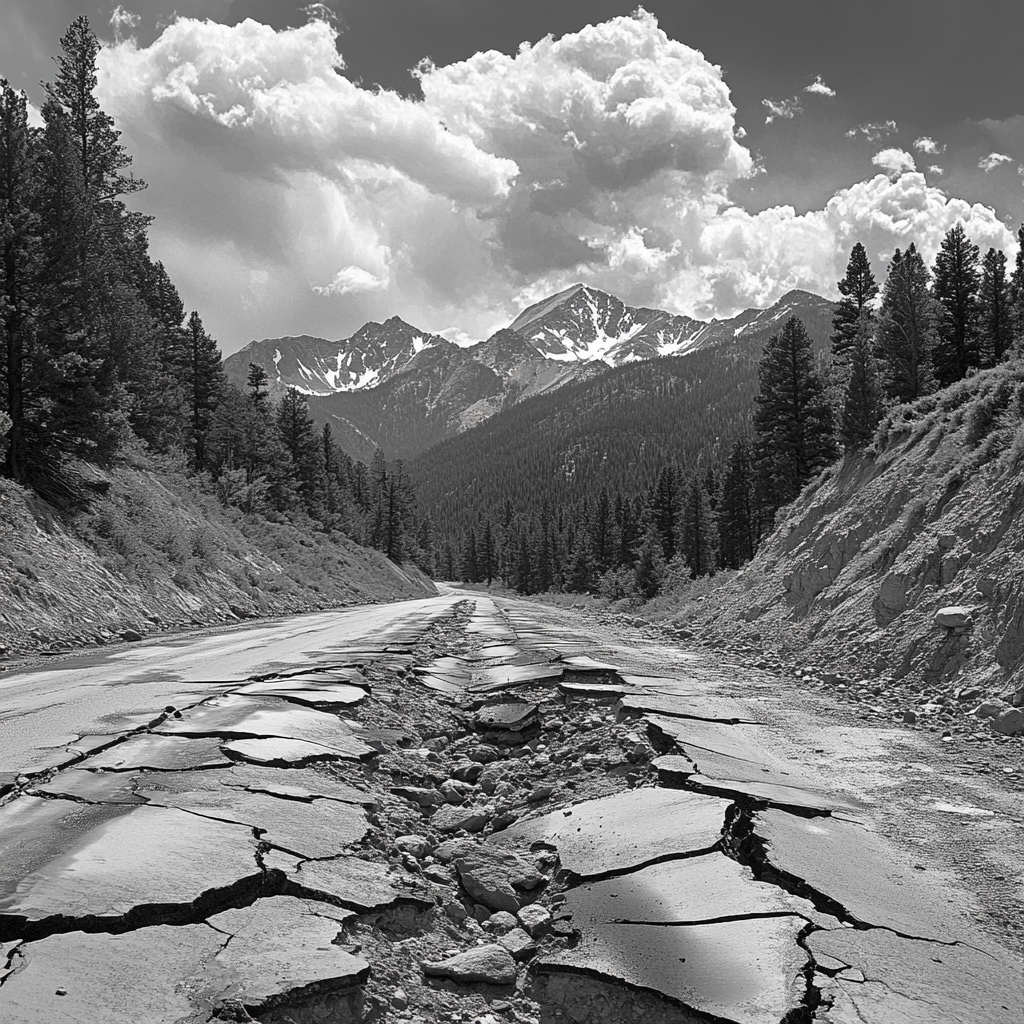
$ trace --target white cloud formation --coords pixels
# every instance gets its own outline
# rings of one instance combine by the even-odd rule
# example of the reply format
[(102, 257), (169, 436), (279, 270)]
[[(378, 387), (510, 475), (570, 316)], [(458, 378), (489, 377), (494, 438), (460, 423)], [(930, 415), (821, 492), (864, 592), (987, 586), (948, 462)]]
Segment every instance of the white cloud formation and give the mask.
[(816, 75), (814, 81), (803, 89), (804, 92), (827, 97), (835, 97), (836, 93), (834, 89), (830, 88), (822, 79), (820, 75)]
[(978, 244), (1007, 247), (1013, 238), (991, 210), (961, 202), (927, 186), (908, 153), (878, 176), (842, 191), (821, 210), (798, 215), (787, 205), (750, 214), (729, 201), (728, 186), (757, 172), (757, 164), (742, 143), (722, 71), (697, 51), (667, 37), (653, 17), (642, 12), (522, 47), (513, 56), (491, 51), (445, 67), (421, 65), (422, 102), (360, 88), (339, 74), (334, 31), (322, 21), (278, 32), (249, 20), (235, 26), (188, 19), (174, 21), (149, 48), (126, 39), (100, 52), (100, 100), (122, 130), (139, 174), (152, 184), (138, 203), (153, 215), (152, 249), (213, 332), (232, 349), (252, 338), (303, 332), (335, 337), (392, 314), (465, 343), (507, 323), (522, 306), (581, 279), (630, 301), (703, 316), (728, 315), (748, 305), (768, 305), (794, 286), (831, 295), (857, 239), (876, 257), (912, 240), (928, 255), (958, 218)]
[(898, 176), (902, 174), (916, 171), (916, 164), (912, 155), (906, 151), (898, 148), (887, 148), (875, 154), (872, 159), (872, 163), (886, 171), (890, 176)]
[(944, 175), (945, 172), (943, 166), (932, 164), (934, 165), (929, 165), (928, 170), (931, 174), (938, 176)]
[(978, 167), (985, 172), (988, 173), (1004, 163), (1009, 163), (1013, 162), (1013, 158), (1009, 155), (993, 152), (979, 160)]
[(940, 154), (945, 151), (945, 145), (940, 146), (934, 139), (926, 136), (922, 136), (915, 140), (913, 144), (915, 149), (919, 152), (931, 155), (935, 155)]
[(122, 5), (118, 5), (113, 9), (108, 23), (113, 27), (116, 40), (121, 41), (126, 37), (126, 30), (130, 31), (138, 26), (141, 20), (140, 15), (127, 10)]
[(27, 109), (27, 119), (30, 127), (45, 127), (45, 122), (41, 114), (41, 110), (34, 105), (31, 101), (27, 101), (26, 105)]
[(859, 135), (873, 143), (898, 132), (898, 127), (895, 121), (888, 120), (883, 122), (869, 122), (856, 126), (845, 133), (847, 137), (854, 138)]
[(389, 282), (389, 276), (386, 269), (381, 276), (377, 276), (363, 268), (355, 265), (348, 265), (338, 271), (330, 283), (324, 286), (312, 285), (312, 291), (319, 295), (329, 296), (333, 295), (338, 296), (374, 291), (386, 288)]
[(765, 119), (766, 124), (772, 123), (776, 118), (791, 119), (803, 110), (796, 97), (777, 101), (766, 98), (761, 101), (769, 112)]

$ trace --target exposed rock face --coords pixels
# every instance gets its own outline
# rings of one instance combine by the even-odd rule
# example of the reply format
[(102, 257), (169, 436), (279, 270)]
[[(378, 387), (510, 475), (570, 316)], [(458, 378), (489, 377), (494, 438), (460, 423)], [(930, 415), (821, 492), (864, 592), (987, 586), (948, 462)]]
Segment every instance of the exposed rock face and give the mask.
[(724, 575), (708, 600), (684, 606), (678, 618), (691, 628), (781, 638), (791, 653), (820, 664), (931, 684), (954, 680), (1010, 695), (1024, 666), (1024, 367), (1019, 360), (985, 372), (892, 413), (880, 429), (872, 450), (850, 455), (811, 484), (791, 506), (781, 512), (776, 531), (763, 544), (754, 561), (735, 576)]

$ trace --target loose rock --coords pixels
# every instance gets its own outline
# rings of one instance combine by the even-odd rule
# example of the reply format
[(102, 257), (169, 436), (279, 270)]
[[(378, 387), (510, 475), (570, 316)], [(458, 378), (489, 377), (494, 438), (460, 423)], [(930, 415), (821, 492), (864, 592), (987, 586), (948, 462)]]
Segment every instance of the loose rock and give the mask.
[(425, 974), (429, 976), (442, 977), (463, 982), (482, 982), (501, 985), (513, 984), (516, 977), (516, 966), (515, 961), (509, 951), (500, 945), (492, 944), (477, 947), (438, 962), (425, 961), (421, 964)]

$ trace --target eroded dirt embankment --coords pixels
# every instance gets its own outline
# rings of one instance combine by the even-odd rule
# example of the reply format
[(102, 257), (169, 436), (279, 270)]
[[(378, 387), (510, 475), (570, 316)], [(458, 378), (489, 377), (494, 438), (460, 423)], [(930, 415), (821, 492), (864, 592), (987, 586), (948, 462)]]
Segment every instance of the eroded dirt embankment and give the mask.
[(377, 551), (360, 547), (342, 536), (302, 531), (291, 525), (258, 520), (227, 508), (181, 475), (141, 458), (101, 478), (105, 491), (94, 494), (89, 509), (75, 516), (61, 515), (32, 493), (0, 479), (0, 659), (39, 654), (60, 654), (84, 646), (139, 639), (152, 631), (222, 623), (354, 604), (426, 596), (434, 592), (433, 584), (414, 567), (397, 567)]
[[(779, 525), (748, 566), (656, 603), (651, 612), (699, 633), (713, 643), (720, 638), (754, 643), (799, 663), (929, 690), (936, 699), (951, 698), (964, 687), (1024, 704), (1024, 364), (1019, 361), (985, 372), (889, 415), (867, 453), (850, 455), (810, 485), (782, 515)], [(937, 617), (941, 608), (960, 608), (954, 619)]]

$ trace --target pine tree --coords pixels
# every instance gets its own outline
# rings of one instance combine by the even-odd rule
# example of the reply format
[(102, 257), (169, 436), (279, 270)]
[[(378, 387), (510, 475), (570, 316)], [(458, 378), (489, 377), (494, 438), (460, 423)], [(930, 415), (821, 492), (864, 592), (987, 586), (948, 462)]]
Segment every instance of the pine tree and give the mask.
[[(553, 558), (552, 545), (549, 527), (542, 524), (540, 528), (536, 552), (535, 567), (535, 580), (538, 593), (546, 593), (551, 590), (555, 579), (555, 567)], [(547, 517), (550, 522), (550, 509), (547, 507)]]
[(962, 225), (958, 223), (946, 233), (937, 256), (934, 268), (933, 294), (940, 304), (944, 314), (938, 322), (939, 343), (936, 347), (933, 360), (939, 382), (945, 386), (966, 376), (969, 369), (980, 365), (977, 325), (980, 249), (968, 239)]
[(756, 534), (752, 504), (753, 474), (749, 441), (742, 437), (733, 444), (728, 460), (723, 482), (721, 500), (717, 510), (717, 521), (721, 550), (721, 561), (725, 567), (737, 569), (753, 557)]
[(770, 482), (773, 511), (793, 500), (808, 481), (836, 457), (838, 450), (834, 435), (833, 412), (827, 401), (825, 384), (815, 366), (810, 339), (800, 318), (790, 317), (780, 334), (771, 337), (765, 349), (758, 371), (760, 388), (753, 420), (757, 438), (756, 456)]
[(849, 353), (851, 370), (845, 394), (841, 429), (844, 445), (847, 451), (859, 449), (870, 442), (883, 413), (883, 396), (876, 363), (872, 353), (872, 325), (866, 317), (862, 320)]
[(690, 569), (693, 578), (713, 575), (717, 568), (718, 535), (715, 521), (704, 481), (696, 474), (691, 477), (686, 489), (681, 519), (682, 525), (682, 536), (681, 553)]
[(2, 472), (22, 484), (28, 481), (29, 466), (36, 459), (46, 458), (47, 439), (43, 407), (48, 368), (34, 329), (41, 255), (40, 225), (36, 207), (36, 162), (30, 143), (26, 95), (14, 91), (5, 79), (0, 79), (0, 382), (0, 407), (8, 416), (6, 447)]
[(603, 487), (600, 493), (592, 514), (589, 528), (592, 553), (597, 572), (603, 572), (612, 564), (614, 551), (613, 545), (614, 519), (607, 488)]
[(479, 567), (476, 534), (475, 529), (471, 527), (468, 532), (463, 551), (461, 573), (463, 582), (474, 583), (479, 582)]
[(979, 315), (981, 364), (988, 367), (994, 366), (1003, 360), (1012, 346), (1014, 333), (1011, 315), (1010, 289), (1006, 273), (1006, 255), (1002, 252), (990, 247), (983, 260), (981, 282), (979, 294)]
[(490, 520), (487, 520), (484, 527), (480, 552), (480, 580), (490, 586), (496, 572), (496, 548), (493, 530)]
[(932, 365), (932, 353), (937, 341), (938, 306), (928, 290), (928, 271), (912, 242), (904, 254), (896, 250), (891, 260), (878, 317), (875, 353), (880, 362), (883, 388), (887, 396), (899, 402), (912, 401), (934, 390), (935, 380)]
[(292, 388), (287, 388), (277, 409), (277, 427), (280, 439), (289, 458), (299, 500), (310, 515), (319, 518), (323, 516), (323, 495), (325, 487), (321, 444), (304, 395)]
[(533, 566), (527, 535), (524, 530), (520, 535), (514, 578), (514, 588), (521, 593), (529, 595), (535, 591), (534, 581)]
[[(214, 413), (224, 393), (226, 382), (219, 351), (215, 342), (206, 332), (198, 312), (194, 311), (190, 314), (185, 337), (187, 357), (185, 372), (185, 383), (189, 402), (192, 465), (199, 471), (207, 468), (206, 444)], [(177, 315), (175, 309), (170, 316)]]
[(589, 593), (593, 589), (596, 578), (594, 561), (589, 534), (581, 530), (577, 538), (577, 542), (571, 557), (565, 583), (567, 590), (573, 593)]
[(661, 469), (650, 498), (649, 507), (650, 520), (661, 542), (663, 556), (666, 562), (674, 556), (677, 545), (678, 519), (680, 508), (680, 484), (678, 472), (673, 466), (666, 466)]
[(1010, 314), (1009, 318), (1014, 334), (1015, 344), (1019, 350), (1024, 350), (1024, 223), (1019, 228), (1017, 234), (1018, 247), (1015, 262), (1015, 267), (1010, 280), (1009, 292)]
[(661, 539), (653, 529), (648, 531), (637, 555), (634, 573), (634, 585), (640, 596), (647, 600), (653, 599), (660, 591), (665, 571), (665, 564)]
[(840, 363), (848, 362), (848, 354), (854, 343), (863, 315), (872, 316), (871, 304), (879, 292), (866, 251), (862, 243), (857, 242), (852, 249), (845, 276), (837, 285), (842, 297), (837, 304), (832, 323), (831, 349), (834, 360)]

